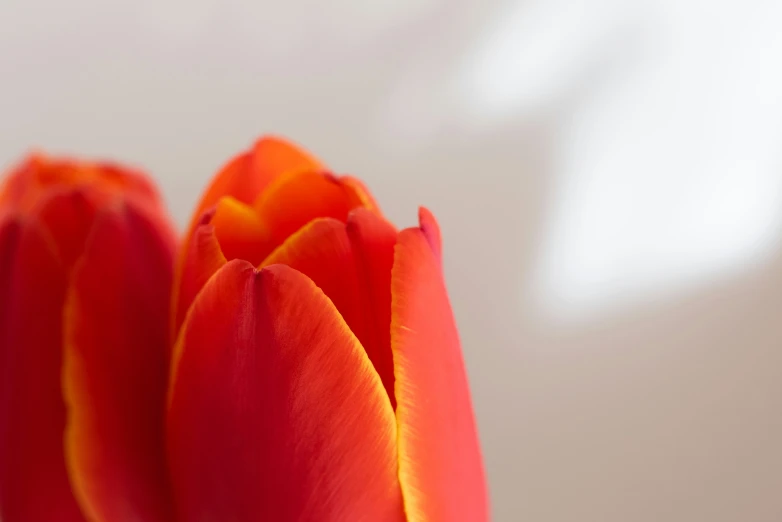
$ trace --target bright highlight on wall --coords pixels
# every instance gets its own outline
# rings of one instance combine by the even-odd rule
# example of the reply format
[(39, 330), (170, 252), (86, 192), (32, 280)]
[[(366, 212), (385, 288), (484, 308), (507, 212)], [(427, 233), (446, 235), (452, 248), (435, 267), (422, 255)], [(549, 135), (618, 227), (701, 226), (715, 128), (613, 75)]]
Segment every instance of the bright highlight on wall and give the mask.
[(475, 113), (499, 119), (522, 112), (545, 111), (555, 115), (558, 128), (553, 196), (532, 285), (542, 311), (558, 318), (577, 319), (723, 277), (761, 259), (778, 245), (782, 220), (782, 31), (782, 4), (774, 2), (671, 0), (643, 1), (594, 0), (520, 2), (501, 15), (460, 75), (465, 100)]

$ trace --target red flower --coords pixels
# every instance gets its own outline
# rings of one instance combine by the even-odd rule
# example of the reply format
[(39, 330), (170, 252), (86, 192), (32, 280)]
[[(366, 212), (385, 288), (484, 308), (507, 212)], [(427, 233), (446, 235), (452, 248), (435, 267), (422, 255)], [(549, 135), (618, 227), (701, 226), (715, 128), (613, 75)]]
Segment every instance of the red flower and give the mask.
[(116, 167), (31, 159), (12, 173), (0, 192), (0, 502), (3, 522), (51, 521), (142, 522), (238, 521), (484, 521), (488, 516), (484, 474), (459, 341), (442, 275), (440, 233), (433, 215), (421, 208), (418, 227), (397, 231), (383, 216), (365, 187), (355, 179), (331, 175), (320, 162), (285, 141), (267, 137), (229, 163), (215, 178), (196, 210), (174, 266), (169, 226), (155, 191), (142, 176)]
[(482, 464), (460, 346), (440, 266), (441, 249), (439, 228), (431, 213), (421, 208), (418, 227), (398, 231), (385, 220), (367, 190), (355, 179), (330, 175), (320, 162), (287, 142), (267, 137), (229, 163), (217, 176), (199, 204), (179, 257), (172, 310), (174, 345), (168, 416), (168, 449), (177, 509), (180, 520), (296, 520), (371, 521), (398, 520), (442, 522), (485, 520), (488, 515)]
[(148, 512), (166, 513), (170, 509), (163, 443), (164, 396), (168, 369), (166, 304), (170, 293), (174, 239), (155, 189), (142, 175), (113, 165), (83, 163), (33, 156), (14, 170), (0, 188), (0, 507), (3, 522), (109, 520), (165, 520), (141, 517)]

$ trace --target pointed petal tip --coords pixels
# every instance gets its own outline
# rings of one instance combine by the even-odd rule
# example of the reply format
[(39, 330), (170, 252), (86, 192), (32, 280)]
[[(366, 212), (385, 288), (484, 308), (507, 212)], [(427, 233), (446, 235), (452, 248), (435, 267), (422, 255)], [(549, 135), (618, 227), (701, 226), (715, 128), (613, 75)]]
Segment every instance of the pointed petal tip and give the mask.
[(442, 257), (442, 243), (440, 227), (434, 215), (430, 210), (423, 206), (420, 206), (418, 214), (419, 222), (419, 226), (436, 256), (440, 261)]
[(380, 381), (363, 351), (333, 305), (308, 277), (290, 267), (277, 264), (257, 269), (239, 260), (223, 266), (195, 301), (183, 329), (182, 358), (168, 415), (170, 459), (180, 516), (210, 516), (215, 519), (334, 520), (403, 520), (397, 474), (395, 422)]
[(391, 343), (393, 354), (399, 435), (399, 454), (400, 478), (408, 516), (411, 521), (442, 522), (453, 520), (488, 521), (488, 502), (480, 447), (459, 338), (438, 258), (424, 229), (409, 228), (400, 232), (396, 246), (392, 278), (392, 310)]

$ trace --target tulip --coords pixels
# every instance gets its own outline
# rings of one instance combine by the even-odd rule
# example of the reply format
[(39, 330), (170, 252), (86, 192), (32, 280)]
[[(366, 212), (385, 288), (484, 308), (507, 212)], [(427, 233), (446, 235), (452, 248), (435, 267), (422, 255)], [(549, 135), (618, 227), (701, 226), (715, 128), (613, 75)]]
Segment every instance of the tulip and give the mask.
[(3, 522), (168, 521), (173, 519), (165, 453), (165, 400), (169, 370), (168, 314), (175, 242), (156, 190), (142, 174), (118, 166), (53, 159), (36, 154), (11, 171), (0, 188), (0, 518)]
[(419, 226), (398, 231), (384, 217), (366, 188), (354, 178), (333, 176), (320, 161), (284, 140), (266, 137), (225, 166), (205, 192), (181, 244), (174, 275), (170, 330), (173, 343), (167, 417), (167, 446), (177, 520), (254, 521), (402, 521), (431, 522), (482, 521), (489, 517), (482, 462), (460, 345), (442, 274), (440, 231), (433, 215), (423, 207), (419, 213)]

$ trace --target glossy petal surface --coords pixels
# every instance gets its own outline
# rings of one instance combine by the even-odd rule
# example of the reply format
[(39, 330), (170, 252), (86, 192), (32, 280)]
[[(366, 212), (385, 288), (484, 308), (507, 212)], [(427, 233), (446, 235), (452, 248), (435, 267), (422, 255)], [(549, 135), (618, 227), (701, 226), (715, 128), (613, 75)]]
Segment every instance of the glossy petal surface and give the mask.
[(207, 520), (232, 521), (381, 521), (404, 520), (397, 475), (396, 432), (393, 412), (378, 377), (364, 351), (331, 302), (306, 276), (286, 266), (274, 265), (258, 271), (245, 262), (233, 261), (221, 269), (207, 284), (196, 299), (186, 321), (179, 341), (183, 344), (169, 409), (169, 448), (179, 519), (184, 522)]
[(261, 267), (276, 264), (284, 264), (301, 272), (310, 278), (331, 300), (351, 330), (358, 336), (356, 326), (363, 324), (363, 316), (361, 292), (353, 249), (344, 223), (332, 218), (319, 218), (310, 222), (290, 237), (266, 259), (261, 263)]
[(40, 226), (28, 220), (14, 222), (10, 219), (0, 224), (0, 517), (5, 522), (53, 521), (80, 522), (84, 520), (72, 494), (66, 470), (63, 448), (63, 432), (66, 420), (66, 411), (61, 392), (62, 328), (62, 310), (66, 289), (66, 273), (55, 253), (55, 247)]
[(394, 360), (398, 426), (400, 478), (408, 517), (411, 522), (483, 521), (488, 519), (488, 506), (482, 462), (468, 386), (458, 336), (440, 267), (439, 256), (430, 243), (430, 238), (439, 237), (439, 231), (430, 229), (437, 224), (433, 219), (421, 227), (430, 227), (428, 233), (417, 228), (402, 231), (397, 242), (392, 278), (392, 317), (391, 340)]
[(266, 254), (272, 239), (268, 225), (256, 212), (253, 207), (243, 203), (231, 197), (224, 197), (218, 202), (211, 223), (223, 254), (227, 260), (240, 259), (246, 260), (253, 264), (259, 263)]
[[(362, 205), (362, 201), (372, 204), (370, 199), (360, 195), (361, 187), (343, 184), (342, 180), (328, 174), (308, 171), (295, 172), (291, 174), (279, 177), (252, 206), (230, 196), (221, 198), (212, 210), (202, 215), (200, 223), (194, 227), (191, 237), (182, 246), (172, 308), (172, 339), (174, 339), (192, 301), (208, 278), (228, 260), (241, 259), (257, 266), (270, 263), (266, 259), (279, 249), (281, 254), (288, 251), (281, 246), (293, 235), (297, 233), (314, 220), (327, 217), (344, 223), (352, 209)], [(320, 273), (325, 274), (325, 269), (318, 268)]]
[(177, 287), (174, 288), (172, 297), (173, 309), (175, 314), (171, 327), (171, 339), (175, 339), (181, 325), (189, 308), (197, 294), (212, 275), (227, 262), (216, 236), (214, 227), (211, 223), (214, 211), (203, 214), (201, 222), (195, 229), (187, 247), (188, 251), (183, 260), (182, 276)]
[[(261, 206), (268, 209), (259, 213), (258, 207), (268, 186), (276, 191), (280, 190), (280, 178), (296, 179), (299, 174), (320, 172), (324, 167), (316, 158), (297, 146), (281, 138), (268, 136), (257, 141), (253, 148), (230, 161), (215, 177), (201, 199), (182, 242), (176, 266), (171, 311), (171, 338), (173, 342), (190, 304), (206, 280), (203, 274), (212, 274), (221, 260), (243, 259), (257, 265), (292, 233), (315, 217), (320, 217), (318, 210), (301, 212), (294, 209), (302, 203), (287, 201), (288, 208), (279, 209), (273, 204), (265, 203)], [(288, 224), (287, 233), (269, 228), (276, 227), (280, 221)], [(206, 251), (207, 259), (192, 258), (195, 250)], [(207, 230), (198, 230), (205, 222), (211, 225)], [(196, 236), (201, 245), (191, 245)], [(298, 215), (291, 224), (290, 214)], [(352, 194), (357, 192), (347, 189)]]
[(260, 221), (268, 232), (267, 244), (256, 243), (256, 253), (261, 255), (259, 262), (290, 236), (313, 219), (327, 217), (345, 222), (351, 210), (363, 204), (361, 197), (350, 185), (343, 184), (341, 180), (329, 174), (309, 171), (281, 177), (262, 194), (254, 205)]
[(65, 442), (69, 469), (75, 493), (89, 519), (95, 522), (166, 522), (172, 519), (164, 449), (164, 417), (168, 363), (168, 306), (173, 264), (173, 242), (165, 229), (130, 203), (105, 209), (98, 215), (83, 254), (73, 272), (65, 312), (65, 346), (63, 389), (70, 410)]
[(274, 136), (267, 136), (256, 142), (253, 153), (253, 168), (256, 172), (257, 178), (261, 180), (260, 190), (255, 193), (258, 194), (276, 178), (282, 175), (310, 171), (318, 171), (324, 168), (323, 164), (311, 154), (295, 144), (282, 138)]
[(215, 205), (223, 197), (231, 197), (243, 203), (252, 203), (270, 183), (281, 175), (303, 171), (316, 171), (323, 168), (319, 161), (302, 149), (290, 142), (278, 137), (268, 136), (258, 140), (251, 150), (234, 158), (216, 175), (202, 197), (192, 219), (191, 231), (204, 212)]
[(352, 331), (360, 341), (381, 378), (392, 405), (396, 404), (393, 395), (393, 366), (390, 344), (390, 311), (391, 303), (390, 282), (396, 236), (396, 231), (390, 224), (369, 210), (360, 208), (351, 213), (347, 224), (332, 218), (319, 218), (312, 221), (290, 237), (260, 265), (285, 264), (307, 275), (332, 301)]
[(391, 224), (367, 209), (359, 208), (352, 211), (347, 224), (347, 231), (353, 248), (361, 291), (361, 305), (363, 326), (355, 330), (382, 380), (393, 406), (397, 405), (394, 395), (394, 374), (392, 354), (390, 343), (391, 307), (391, 276), (397, 232)]

